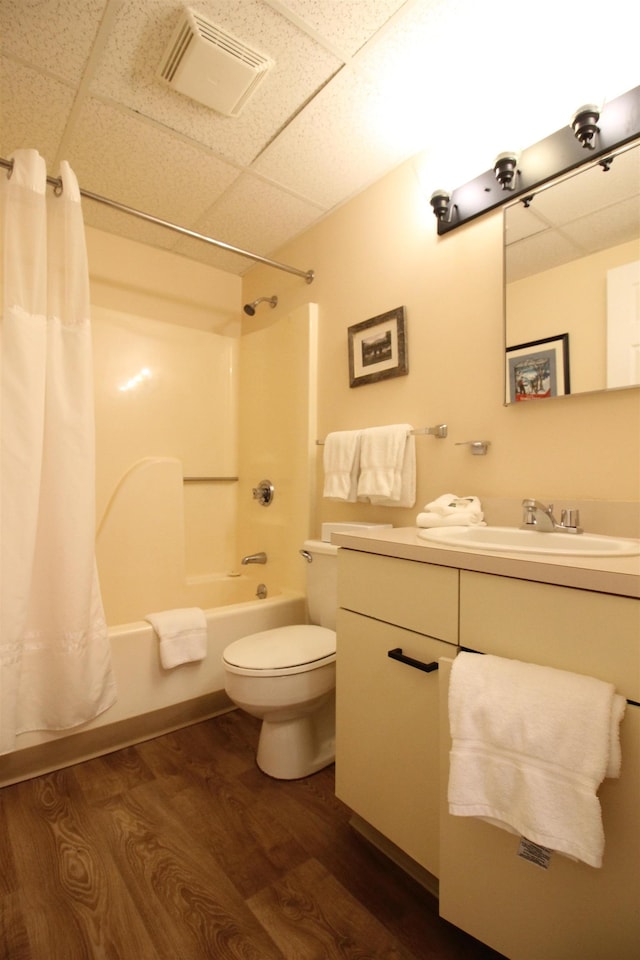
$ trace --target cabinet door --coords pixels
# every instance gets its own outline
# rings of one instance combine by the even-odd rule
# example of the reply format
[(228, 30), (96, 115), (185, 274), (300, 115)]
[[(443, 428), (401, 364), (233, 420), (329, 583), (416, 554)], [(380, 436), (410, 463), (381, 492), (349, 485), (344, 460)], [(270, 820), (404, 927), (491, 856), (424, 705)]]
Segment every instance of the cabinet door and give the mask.
[(338, 612), (337, 645), (336, 793), (351, 809), (432, 874), (438, 876), (439, 809), (438, 802), (438, 670), (428, 673), (389, 658), (388, 651), (397, 647), (416, 660), (430, 662), (456, 651), (452, 645), (345, 610)]
[(450, 816), (447, 803), (448, 757), (450, 746), (448, 724), (447, 695), (450, 664), (442, 663), (440, 669), (442, 781), (440, 915), (513, 960), (636, 960), (640, 941), (640, 826), (638, 815), (640, 808), (640, 706), (628, 705), (621, 725), (622, 777), (604, 781), (599, 791), (605, 836), (604, 864), (598, 870), (554, 852), (547, 870), (518, 857), (519, 837), (473, 817)]

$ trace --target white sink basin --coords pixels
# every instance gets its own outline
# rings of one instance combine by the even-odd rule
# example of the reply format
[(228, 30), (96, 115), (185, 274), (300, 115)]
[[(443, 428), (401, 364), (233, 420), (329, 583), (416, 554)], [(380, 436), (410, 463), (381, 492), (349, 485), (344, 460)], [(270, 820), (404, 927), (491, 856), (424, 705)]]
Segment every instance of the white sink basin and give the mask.
[(585, 534), (571, 534), (559, 532), (542, 532), (509, 527), (474, 526), (470, 527), (447, 527), (419, 529), (419, 535), (422, 539), (443, 545), (474, 550), (497, 551), (516, 553), (585, 556), (632, 556), (640, 554), (640, 540)]

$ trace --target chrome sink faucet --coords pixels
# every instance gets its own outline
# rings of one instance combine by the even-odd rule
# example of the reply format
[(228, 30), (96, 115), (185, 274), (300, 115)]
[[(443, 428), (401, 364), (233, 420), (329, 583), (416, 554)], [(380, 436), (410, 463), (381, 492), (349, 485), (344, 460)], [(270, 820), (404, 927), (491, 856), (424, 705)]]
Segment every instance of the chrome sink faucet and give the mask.
[(553, 504), (546, 505), (534, 499), (524, 499), (522, 503), (523, 511), (523, 521), (520, 529), (533, 529), (543, 532), (562, 532), (576, 534), (580, 534), (584, 531), (579, 525), (579, 509), (562, 510), (560, 522), (555, 519), (553, 512)]

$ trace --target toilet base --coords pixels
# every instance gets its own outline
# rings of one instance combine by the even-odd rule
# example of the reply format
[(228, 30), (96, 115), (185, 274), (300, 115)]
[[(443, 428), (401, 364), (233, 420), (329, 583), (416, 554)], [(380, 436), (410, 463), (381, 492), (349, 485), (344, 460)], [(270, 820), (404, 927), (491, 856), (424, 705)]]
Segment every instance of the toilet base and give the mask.
[(300, 779), (315, 773), (334, 762), (335, 758), (335, 697), (332, 693), (316, 711), (295, 718), (278, 721), (263, 719), (256, 758), (258, 767), (266, 774), (276, 779), (287, 780)]

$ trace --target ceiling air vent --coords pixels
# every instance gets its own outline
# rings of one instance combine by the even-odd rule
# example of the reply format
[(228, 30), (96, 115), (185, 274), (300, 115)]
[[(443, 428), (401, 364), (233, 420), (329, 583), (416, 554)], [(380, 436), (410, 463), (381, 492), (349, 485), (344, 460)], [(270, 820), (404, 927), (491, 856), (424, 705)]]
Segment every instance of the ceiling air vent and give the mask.
[(237, 117), (273, 65), (272, 61), (224, 31), (194, 11), (186, 8), (166, 50), (159, 70), (160, 76), (179, 92), (225, 115)]

